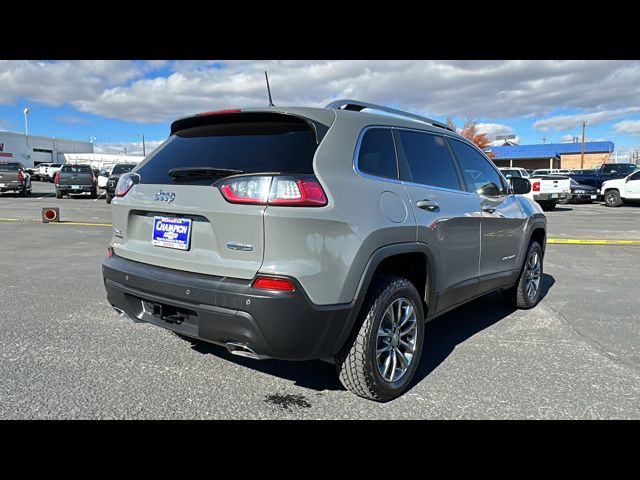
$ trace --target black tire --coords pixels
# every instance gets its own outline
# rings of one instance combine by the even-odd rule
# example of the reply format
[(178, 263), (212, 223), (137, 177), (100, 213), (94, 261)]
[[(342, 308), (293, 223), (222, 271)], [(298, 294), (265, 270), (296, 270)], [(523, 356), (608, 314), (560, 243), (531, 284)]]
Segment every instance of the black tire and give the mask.
[(112, 199), (112, 198), (108, 193), (104, 196), (106, 196), (106, 203), (109, 204), (111, 203)]
[[(422, 299), (412, 282), (402, 277), (384, 275), (375, 277), (359, 314), (359, 321), (350, 339), (336, 357), (336, 366), (341, 383), (351, 392), (361, 397), (381, 402), (389, 401), (401, 395), (408, 387), (419, 364), (423, 343), (425, 326)], [(388, 381), (383, 378), (377, 363), (378, 332), (388, 307), (401, 298), (408, 301), (414, 309), (416, 326), (414, 351), (405, 372), (395, 381)], [(395, 362), (398, 357), (388, 354), (394, 361), (392, 372), (396, 371)], [(389, 341), (388, 345), (395, 341), (397, 346), (397, 339)]]
[(57, 199), (61, 199), (63, 198), (63, 194), (60, 190), (56, 189), (56, 197)]
[(90, 196), (91, 199), (96, 199), (97, 197), (97, 190), (95, 189), (91, 191)]
[(622, 205), (623, 201), (620, 195), (618, 190), (612, 189), (614, 190), (607, 190), (604, 196), (605, 205), (608, 207), (618, 207)]
[[(511, 307), (521, 309), (529, 309), (535, 307), (540, 301), (542, 282), (544, 276), (543, 269), (543, 255), (541, 247), (538, 242), (534, 240), (530, 243), (518, 281), (516, 285), (502, 292), (503, 297), (506, 304)], [(528, 275), (531, 270), (529, 263), (529, 259), (533, 254), (537, 254), (539, 259), (539, 270), (538, 275), (539, 281), (536, 294), (530, 297), (527, 293), (527, 283)]]

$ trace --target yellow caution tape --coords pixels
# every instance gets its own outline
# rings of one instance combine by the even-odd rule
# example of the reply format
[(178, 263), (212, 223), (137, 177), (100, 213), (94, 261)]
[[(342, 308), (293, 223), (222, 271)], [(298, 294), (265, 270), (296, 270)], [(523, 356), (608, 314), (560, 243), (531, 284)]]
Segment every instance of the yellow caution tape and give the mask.
[(605, 239), (547, 239), (547, 244), (573, 244), (596, 245), (640, 245), (640, 240), (627, 240)]

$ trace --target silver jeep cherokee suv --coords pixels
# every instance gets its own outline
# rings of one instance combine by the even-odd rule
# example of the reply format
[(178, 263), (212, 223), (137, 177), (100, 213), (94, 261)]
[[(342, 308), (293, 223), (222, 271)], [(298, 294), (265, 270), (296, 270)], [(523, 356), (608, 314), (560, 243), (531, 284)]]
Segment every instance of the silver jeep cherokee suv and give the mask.
[[(175, 120), (168, 140), (132, 171), (120, 177), (112, 205), (113, 237), (102, 265), (108, 300), (121, 315), (172, 330), (182, 336), (226, 346), (233, 354), (259, 359), (272, 358), (292, 360), (332, 359), (344, 386), (357, 395), (379, 401), (394, 399), (408, 388), (422, 353), (425, 322), (481, 295), (499, 290), (513, 307), (530, 308), (539, 302), (546, 235), (546, 218), (534, 201), (514, 194), (514, 188), (480, 150), (440, 122), (385, 107), (345, 99), (321, 108), (274, 107), (208, 112)], [(370, 113), (376, 109), (393, 115)]]

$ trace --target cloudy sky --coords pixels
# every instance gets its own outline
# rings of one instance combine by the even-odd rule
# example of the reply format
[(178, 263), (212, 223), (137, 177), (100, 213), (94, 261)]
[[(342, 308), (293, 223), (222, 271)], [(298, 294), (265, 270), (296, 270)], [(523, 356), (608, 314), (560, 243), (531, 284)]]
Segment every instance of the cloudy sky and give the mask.
[(86, 140), (95, 137), (96, 151), (141, 153), (140, 134), (144, 134), (148, 150), (167, 137), (171, 120), (182, 115), (217, 109), (267, 105), (263, 71), (268, 70), (275, 105), (322, 106), (336, 98), (352, 98), (392, 106), (443, 120), (450, 115), (460, 127), (466, 117), (472, 116), (489, 135), (516, 134), (522, 144), (570, 141), (572, 136), (581, 136), (581, 121), (587, 121), (586, 140), (612, 140), (622, 158), (630, 149), (640, 147), (640, 61), (332, 61), (162, 61), (0, 61), (0, 130), (24, 132), (23, 108), (29, 106), (29, 134)]

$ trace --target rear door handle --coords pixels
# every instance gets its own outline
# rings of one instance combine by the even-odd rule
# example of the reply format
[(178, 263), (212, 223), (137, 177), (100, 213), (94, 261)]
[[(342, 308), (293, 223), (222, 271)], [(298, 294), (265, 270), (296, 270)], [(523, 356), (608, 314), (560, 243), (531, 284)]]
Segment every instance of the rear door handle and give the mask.
[(416, 206), (421, 209), (430, 211), (434, 211), (438, 209), (439, 209), (439, 205), (437, 203), (427, 199), (423, 199), (416, 202)]
[(490, 213), (494, 213), (496, 210), (496, 208), (494, 207), (486, 206), (481, 209), (485, 212)]

